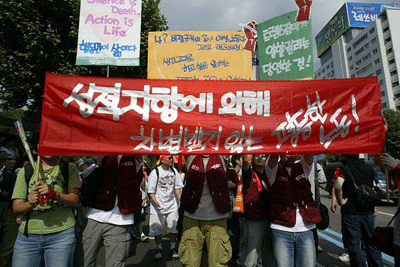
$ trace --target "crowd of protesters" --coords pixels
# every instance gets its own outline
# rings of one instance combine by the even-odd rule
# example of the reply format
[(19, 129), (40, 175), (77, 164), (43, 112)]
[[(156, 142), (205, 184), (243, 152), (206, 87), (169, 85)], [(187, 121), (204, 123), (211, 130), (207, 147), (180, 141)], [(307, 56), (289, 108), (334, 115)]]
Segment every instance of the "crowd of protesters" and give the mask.
[[(149, 209), (149, 235), (155, 238), (154, 260), (164, 259), (164, 251), (169, 251), (172, 259), (181, 261), (184, 266), (199, 266), (203, 263), (207, 266), (259, 266), (316, 266), (317, 246), (316, 225), (321, 219), (314, 197), (314, 164), (312, 155), (265, 155), (261, 154), (224, 156), (220, 155), (194, 155), (186, 157), (168, 155), (152, 156), (150, 162), (145, 162), (142, 156), (71, 157), (63, 159), (59, 157), (42, 157), (32, 166), (25, 155), (15, 148), (15, 141), (6, 138), (0, 148), (0, 189), (1, 205), (0, 266), (96, 266), (96, 259), (101, 247), (105, 246), (106, 266), (125, 266), (128, 257), (134, 255), (133, 240), (136, 234), (141, 241), (149, 240), (141, 226)], [(360, 225), (359, 229), (351, 230), (349, 224), (344, 224), (348, 236), (355, 236), (368, 219), (369, 230), (374, 227), (374, 219), (370, 212), (359, 212), (351, 206), (351, 192), (347, 189), (340, 195), (346, 177), (342, 175), (334, 182), (339, 205), (344, 205), (343, 221), (357, 219)], [(86, 175), (85, 171), (93, 166), (98, 167), (102, 177), (92, 202), (84, 213), (80, 202), (80, 189)], [(367, 246), (371, 254), (366, 258), (359, 252), (362, 240), (350, 238), (350, 266), (383, 266), (381, 253), (374, 248)], [(383, 154), (380, 161), (381, 166), (388, 168), (395, 179), (400, 180), (400, 166), (389, 154)], [(396, 218), (395, 225), (395, 263), (399, 266), (400, 235), (399, 230), (400, 219)], [(161, 239), (165, 225), (170, 238), (170, 247), (166, 249), (162, 247)], [(236, 213), (234, 207), (241, 204), (242, 208)], [(83, 217), (87, 218), (87, 223), (83, 224)], [(240, 203), (239, 190), (243, 197)], [(208, 256), (204, 260), (203, 252)]]

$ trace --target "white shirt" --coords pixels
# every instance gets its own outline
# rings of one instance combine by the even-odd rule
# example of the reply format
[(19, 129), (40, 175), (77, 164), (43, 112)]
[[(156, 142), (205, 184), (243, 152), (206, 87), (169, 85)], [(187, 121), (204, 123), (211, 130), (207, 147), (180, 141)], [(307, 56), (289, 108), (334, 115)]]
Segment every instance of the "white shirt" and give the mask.
[(177, 200), (176, 201), (175, 190), (183, 188), (183, 184), (180, 176), (177, 170), (174, 167), (174, 173), (169, 167), (167, 171), (163, 169), (162, 166), (158, 166), (159, 176), (158, 178), (157, 175), (156, 170), (154, 170), (150, 173), (148, 181), (147, 191), (149, 194), (153, 193), (160, 204), (162, 208), (161, 210), (158, 209), (150, 198), (151, 207), (149, 212), (152, 214), (157, 214), (155, 213), (164, 214), (179, 210), (178, 209)]

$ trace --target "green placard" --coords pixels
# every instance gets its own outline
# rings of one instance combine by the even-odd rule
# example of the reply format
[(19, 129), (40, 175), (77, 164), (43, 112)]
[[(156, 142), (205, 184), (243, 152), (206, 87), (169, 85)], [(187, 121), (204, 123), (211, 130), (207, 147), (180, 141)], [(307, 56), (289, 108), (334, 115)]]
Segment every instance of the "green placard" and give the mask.
[(296, 22), (297, 11), (293, 11), (264, 22), (258, 25), (258, 43), (259, 65), (260, 80), (288, 80), (313, 78), (314, 74), (313, 39), (312, 36), (312, 25), (311, 20)]

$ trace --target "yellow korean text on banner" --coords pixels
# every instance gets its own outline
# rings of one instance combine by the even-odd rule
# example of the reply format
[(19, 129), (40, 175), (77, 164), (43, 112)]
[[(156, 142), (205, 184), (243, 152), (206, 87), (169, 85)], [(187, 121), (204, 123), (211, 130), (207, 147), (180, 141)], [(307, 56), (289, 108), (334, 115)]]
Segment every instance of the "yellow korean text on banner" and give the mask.
[(149, 32), (148, 43), (148, 79), (155, 79), (208, 80), (251, 80), (252, 74), (252, 52), (243, 49), (247, 39), (244, 33), (240, 32), (204, 32), (192, 31), (184, 32), (177, 31), (173, 32)]

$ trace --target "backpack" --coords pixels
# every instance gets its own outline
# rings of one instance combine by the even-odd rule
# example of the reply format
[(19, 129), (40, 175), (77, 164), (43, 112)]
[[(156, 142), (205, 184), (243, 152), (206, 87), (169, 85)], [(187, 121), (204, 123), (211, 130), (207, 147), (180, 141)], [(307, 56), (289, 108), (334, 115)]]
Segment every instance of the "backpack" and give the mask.
[(102, 185), (104, 177), (104, 167), (96, 164), (92, 164), (81, 173), (82, 180), (81, 193), (81, 203), (83, 207), (92, 207), (96, 201), (97, 195)]
[[(62, 160), (59, 164), (60, 168), (60, 171), (64, 179), (64, 188), (68, 189), (69, 175), (69, 162), (63, 161)], [(34, 172), (33, 168), (31, 164), (29, 164), (24, 167), (25, 173), (25, 180), (27, 187), (27, 194), (28, 196), (29, 187), (29, 183), (31, 179)], [(28, 224), (30, 217), (31, 210), (27, 214), (26, 222), (24, 230), (24, 234), (27, 238), (28, 236)]]

